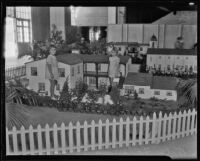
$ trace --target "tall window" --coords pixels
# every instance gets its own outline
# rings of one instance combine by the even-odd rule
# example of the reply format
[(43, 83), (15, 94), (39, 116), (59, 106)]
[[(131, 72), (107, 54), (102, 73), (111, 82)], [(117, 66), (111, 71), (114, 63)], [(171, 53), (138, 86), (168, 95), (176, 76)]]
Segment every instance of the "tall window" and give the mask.
[(58, 68), (59, 77), (65, 77), (65, 69), (63, 68)]
[(160, 95), (160, 91), (154, 91), (154, 95)]
[(37, 67), (31, 67), (31, 76), (37, 76)]
[(17, 38), (18, 42), (26, 42), (26, 43), (30, 42), (31, 38), (30, 37), (30, 27), (31, 11), (31, 7), (16, 7), (16, 17), (17, 25), (16, 23), (17, 29)]
[(17, 22), (17, 38), (18, 42), (28, 42), (26, 43), (30, 42), (30, 20), (22, 20), (18, 19)]

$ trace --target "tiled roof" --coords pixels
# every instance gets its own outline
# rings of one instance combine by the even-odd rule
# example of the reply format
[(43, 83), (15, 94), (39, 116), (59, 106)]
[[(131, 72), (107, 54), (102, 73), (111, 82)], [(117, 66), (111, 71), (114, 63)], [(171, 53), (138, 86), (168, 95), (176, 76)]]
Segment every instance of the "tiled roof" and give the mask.
[[(95, 55), (81, 54), (76, 55), (78, 56), (84, 61), (82, 62), (89, 63), (109, 63), (109, 56), (107, 55)], [(130, 58), (129, 56), (119, 56), (120, 60), (120, 63), (125, 64), (127, 63)]]
[(169, 90), (175, 90), (176, 84), (177, 86), (177, 81), (175, 77), (156, 76), (154, 76), (150, 75), (152, 74), (146, 73), (133, 73), (129, 72), (126, 78), (125, 77), (124, 85), (128, 85), (143, 86), (150, 86), (151, 89)]
[(161, 55), (197, 55), (197, 50), (193, 49), (177, 49), (161, 48), (148, 48), (147, 53), (147, 54), (151, 54), (156, 55), (156, 54)]
[(157, 89), (170, 90), (175, 90), (176, 84), (177, 86), (177, 81), (175, 77), (171, 77), (159, 76), (153, 76), (153, 79), (151, 88), (153, 89)]
[(74, 54), (62, 54), (64, 55), (60, 55), (56, 56), (58, 61), (59, 62), (60, 62), (71, 65), (77, 64), (83, 62), (83, 61), (78, 55)]
[(147, 73), (135, 73), (129, 72), (126, 78), (125, 77), (124, 85), (131, 85), (146, 86), (151, 86), (152, 82), (152, 75)]

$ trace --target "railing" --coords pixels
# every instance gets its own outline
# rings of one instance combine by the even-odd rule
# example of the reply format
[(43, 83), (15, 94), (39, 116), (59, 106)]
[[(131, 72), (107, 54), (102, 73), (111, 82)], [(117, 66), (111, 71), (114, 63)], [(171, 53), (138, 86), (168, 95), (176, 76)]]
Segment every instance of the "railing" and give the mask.
[(197, 112), (194, 108), (194, 110), (186, 112), (186, 111), (167, 115), (160, 112), (158, 116), (154, 113), (152, 118), (148, 117), (150, 116), (137, 118), (130, 119), (128, 116), (124, 121), (121, 117), (119, 121), (114, 120), (110, 121), (107, 119), (105, 123), (100, 120), (96, 124), (94, 120), (90, 123), (86, 121), (81, 125), (78, 121), (75, 126), (70, 122), (67, 127), (63, 122), (60, 127), (55, 124), (51, 128), (48, 124), (43, 128), (39, 125), (35, 129), (31, 126), (27, 130), (22, 126), (20, 130), (17, 130), (15, 126), (10, 132), (6, 127), (6, 145), (7, 155), (41, 155), (48, 154), (46, 155), (55, 154), (69, 154), (74, 152), (78, 152), (91, 150), (115, 148), (126, 146), (126, 147), (145, 144), (157, 144), (164, 141), (186, 136), (196, 134), (197, 130)]
[(23, 66), (22, 66), (10, 68), (5, 69), (5, 76), (6, 80), (12, 79), (16, 77), (21, 77), (26, 75), (26, 69), (25, 65)]

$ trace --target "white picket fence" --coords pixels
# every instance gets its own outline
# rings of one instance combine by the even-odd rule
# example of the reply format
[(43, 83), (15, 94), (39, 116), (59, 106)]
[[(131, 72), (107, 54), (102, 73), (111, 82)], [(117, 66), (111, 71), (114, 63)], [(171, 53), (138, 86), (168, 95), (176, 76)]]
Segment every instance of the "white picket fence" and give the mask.
[(31, 125), (28, 130), (23, 127), (18, 131), (15, 126), (10, 132), (6, 127), (6, 149), (7, 155), (35, 155), (70, 154), (74, 152), (115, 148), (126, 146), (126, 147), (131, 146), (146, 144), (158, 144), (158, 143), (173, 139), (190, 135), (197, 133), (197, 110), (189, 110), (187, 113), (186, 111), (167, 115), (165, 113), (164, 117), (160, 111), (158, 118), (154, 112), (152, 119), (148, 116), (138, 118), (134, 117), (131, 120), (128, 116), (124, 121), (121, 117), (119, 121), (114, 120), (110, 121), (107, 119), (104, 123), (100, 120), (96, 124), (94, 120), (89, 124), (85, 121), (83, 125), (78, 122), (74, 126), (71, 122), (67, 127), (63, 122), (59, 128), (56, 123), (51, 128), (47, 123), (45, 128), (41, 128), (40, 124), (35, 130)]

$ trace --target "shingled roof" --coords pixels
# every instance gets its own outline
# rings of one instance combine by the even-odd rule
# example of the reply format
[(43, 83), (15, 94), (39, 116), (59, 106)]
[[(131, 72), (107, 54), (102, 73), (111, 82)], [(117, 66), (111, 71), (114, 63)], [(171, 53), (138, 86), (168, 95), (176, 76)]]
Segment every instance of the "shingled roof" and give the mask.
[(158, 76), (153, 76), (153, 79), (151, 88), (154, 89), (170, 90), (174, 90), (176, 89), (177, 81), (175, 77)]
[(157, 76), (152, 76), (151, 74), (147, 73), (133, 73), (129, 72), (126, 78), (125, 77), (124, 85), (145, 86), (150, 86), (151, 89), (169, 90), (174, 90), (176, 89), (177, 81), (175, 77)]
[(65, 54), (56, 56), (57, 57), (57, 61), (60, 62), (71, 65), (77, 64), (83, 62), (83, 60), (79, 57), (77, 56), (79, 55), (71, 54)]
[(151, 86), (152, 82), (152, 74), (144, 73), (137, 73), (129, 72), (126, 78), (125, 77), (124, 85), (130, 85), (145, 86)]
[(177, 49), (161, 48), (148, 48), (147, 53), (147, 54), (152, 55), (197, 55), (197, 50), (193, 49)]

